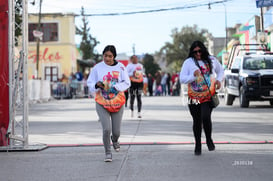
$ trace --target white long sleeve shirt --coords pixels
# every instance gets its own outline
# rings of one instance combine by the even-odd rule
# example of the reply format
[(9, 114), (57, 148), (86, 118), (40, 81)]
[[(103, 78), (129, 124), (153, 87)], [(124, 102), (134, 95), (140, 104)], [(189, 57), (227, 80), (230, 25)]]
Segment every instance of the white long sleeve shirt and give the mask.
[(198, 66), (196, 64), (193, 58), (190, 58), (186, 59), (182, 66), (179, 78), (180, 78), (180, 83), (187, 84), (188, 84), (188, 94), (189, 98), (193, 100), (193, 102), (202, 103), (210, 100), (210, 97), (208, 89), (206, 82), (209, 84), (211, 94), (214, 95), (215, 91), (215, 81), (217, 80), (221, 82), (223, 80), (224, 72), (222, 66), (216, 58), (212, 56), (210, 56), (210, 58), (212, 62), (212, 74), (209, 73), (209, 67), (202, 61), (197, 61), (202, 70), (203, 73), (206, 79), (207, 80), (205, 82), (202, 74), (196, 77), (195, 78), (194, 73), (196, 70), (200, 70)]
[[(104, 106), (104, 108), (108, 110), (110, 112), (115, 112), (119, 111), (121, 107), (125, 102), (125, 96), (123, 92), (123, 91), (127, 90), (130, 86), (130, 81), (127, 70), (125, 69), (124, 65), (118, 62), (116, 63), (118, 64), (111, 66), (107, 65), (104, 61), (102, 61), (95, 66), (88, 77), (87, 84), (91, 93), (96, 93), (95, 97), (95, 101), (99, 104)], [(96, 84), (100, 81), (104, 85), (103, 89), (98, 87), (96, 89)]]
[(139, 83), (143, 82), (143, 65), (139, 63), (133, 64), (134, 63), (129, 63), (131, 64), (128, 64), (126, 68), (131, 81), (133, 82), (137, 82)]
[(90, 92), (94, 93), (99, 91), (100, 89), (101, 88), (96, 89), (95, 86), (98, 81), (104, 82), (105, 86), (115, 87), (114, 88), (118, 91), (124, 91), (130, 87), (130, 80), (127, 72), (123, 64), (119, 62), (115, 65), (114, 66), (110, 66), (106, 64), (103, 61), (94, 66), (88, 78), (87, 82)]

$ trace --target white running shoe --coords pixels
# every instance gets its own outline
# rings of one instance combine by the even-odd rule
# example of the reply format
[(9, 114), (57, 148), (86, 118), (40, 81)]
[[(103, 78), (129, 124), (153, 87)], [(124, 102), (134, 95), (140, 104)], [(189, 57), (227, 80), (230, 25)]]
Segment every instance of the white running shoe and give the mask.
[(133, 119), (134, 115), (134, 112), (132, 110), (131, 112), (131, 116)]
[(138, 118), (142, 118), (141, 113), (142, 112), (138, 112)]

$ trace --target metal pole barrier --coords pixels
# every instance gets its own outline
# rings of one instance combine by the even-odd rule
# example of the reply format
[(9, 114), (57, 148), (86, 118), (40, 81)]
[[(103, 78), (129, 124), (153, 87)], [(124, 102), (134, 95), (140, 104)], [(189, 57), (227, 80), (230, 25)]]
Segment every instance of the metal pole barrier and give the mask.
[(28, 11), (27, 0), (26, 0), (22, 2), (23, 11), (24, 15), (23, 14), (22, 30), (22, 34), (24, 35), (22, 48), (23, 54), (23, 94), (24, 92), (23, 101), (23, 106), (24, 110), (23, 115), (23, 136), (24, 140), (23, 145), (24, 147), (28, 147), (28, 132), (29, 128), (28, 119), (28, 104), (29, 106), (28, 99), (28, 71), (27, 64), (28, 46)]

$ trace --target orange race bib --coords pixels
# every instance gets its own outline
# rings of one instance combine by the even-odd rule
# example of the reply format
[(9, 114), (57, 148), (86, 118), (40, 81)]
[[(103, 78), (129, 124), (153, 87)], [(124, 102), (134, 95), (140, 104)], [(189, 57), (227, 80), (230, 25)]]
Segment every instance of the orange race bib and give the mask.
[(139, 83), (143, 82), (143, 76), (142, 71), (136, 70), (135, 72), (134, 70), (133, 76), (130, 77), (130, 79), (132, 82), (136, 82)]
[(111, 72), (107, 72), (109, 73), (103, 77), (103, 81), (104, 89), (97, 92), (96, 94), (95, 101), (101, 105), (110, 112), (118, 112), (120, 109), (125, 103), (125, 96), (123, 92), (120, 92), (115, 89), (114, 86), (118, 81), (119, 73), (118, 71), (112, 71), (112, 74)]
[(120, 109), (125, 103), (125, 96), (123, 92), (120, 92), (116, 95), (109, 95), (113, 98), (109, 99), (105, 99), (102, 95), (101, 92), (98, 92), (96, 95), (95, 101), (101, 105), (110, 112), (118, 112)]

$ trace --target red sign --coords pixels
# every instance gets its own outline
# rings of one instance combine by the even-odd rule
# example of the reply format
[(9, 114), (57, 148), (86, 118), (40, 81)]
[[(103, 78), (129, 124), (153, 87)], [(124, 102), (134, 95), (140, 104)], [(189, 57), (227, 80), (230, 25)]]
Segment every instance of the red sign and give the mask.
[(9, 122), (9, 89), (8, 85), (9, 81), (9, 69), (8, 48), (8, 0), (1, 0), (0, 3), (0, 56), (0, 87), (0, 146), (5, 146), (7, 145), (6, 138), (6, 132), (8, 128)]
[[(60, 54), (59, 52), (49, 53), (49, 48), (45, 48), (42, 53), (41, 51), (39, 54), (39, 61), (48, 62), (46, 61), (51, 62), (58, 62), (63, 58)], [(33, 59), (33, 63), (36, 63), (37, 57), (36, 50), (32, 50), (34, 51), (29, 51), (29, 53), (28, 60)]]
[(125, 67), (129, 64), (129, 60), (116, 60), (122, 63), (122, 65), (123, 63)]

